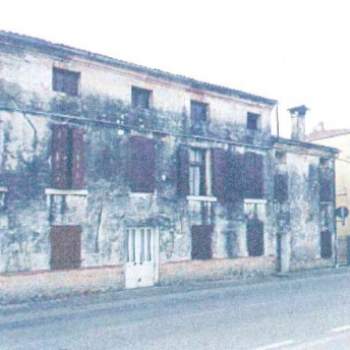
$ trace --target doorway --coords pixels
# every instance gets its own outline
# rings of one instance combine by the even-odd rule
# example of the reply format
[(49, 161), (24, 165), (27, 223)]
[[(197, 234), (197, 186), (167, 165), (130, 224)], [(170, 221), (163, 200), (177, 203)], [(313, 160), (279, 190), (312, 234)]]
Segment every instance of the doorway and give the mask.
[(127, 229), (126, 232), (125, 248), (126, 252), (125, 275), (125, 288), (135, 288), (153, 286), (158, 281), (159, 259), (159, 236), (157, 230), (143, 227), (141, 228), (135, 228)]

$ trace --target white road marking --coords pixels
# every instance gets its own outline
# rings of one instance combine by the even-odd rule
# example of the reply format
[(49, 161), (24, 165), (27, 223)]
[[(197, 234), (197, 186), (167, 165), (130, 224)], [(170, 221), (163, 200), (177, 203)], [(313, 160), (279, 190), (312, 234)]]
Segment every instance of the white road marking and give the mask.
[(350, 325), (343, 325), (345, 326), (337, 327), (332, 329), (331, 332), (335, 333), (339, 333), (343, 332), (350, 331)]
[(259, 347), (254, 350), (266, 350), (277, 349), (282, 347), (291, 345), (295, 343), (293, 340), (287, 340), (282, 342), (276, 343), (275, 343), (260, 347)]

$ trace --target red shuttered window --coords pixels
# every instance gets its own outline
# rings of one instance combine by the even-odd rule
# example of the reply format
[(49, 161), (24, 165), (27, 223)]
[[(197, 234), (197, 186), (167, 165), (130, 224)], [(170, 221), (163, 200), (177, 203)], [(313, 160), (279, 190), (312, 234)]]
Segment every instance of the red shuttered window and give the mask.
[(59, 189), (82, 189), (84, 186), (85, 169), (84, 164), (84, 130), (77, 128), (72, 128), (66, 125), (52, 125), (52, 152), (51, 156), (52, 172), (52, 187)]
[(52, 150), (51, 154), (52, 174), (52, 187), (60, 189), (65, 189), (69, 187), (69, 178), (68, 153), (69, 155), (68, 146), (68, 127), (65, 125), (52, 125)]
[(264, 194), (264, 184), (263, 159), (262, 155), (251, 152), (248, 152), (245, 154), (244, 180), (245, 185), (244, 186), (245, 198), (254, 198), (259, 199), (263, 198)]
[(228, 152), (222, 149), (218, 148), (211, 149), (212, 159), (212, 185), (213, 195), (217, 197), (221, 203), (222, 202), (228, 199), (227, 191), (229, 187), (228, 178), (229, 180), (229, 156)]
[(154, 140), (139, 136), (132, 136), (129, 140), (129, 148), (128, 153), (129, 157), (128, 162), (128, 178), (130, 186), (132, 192), (139, 192), (150, 193), (154, 192), (155, 188), (155, 159), (156, 155), (155, 144)]
[(189, 161), (188, 148), (184, 145), (180, 145), (177, 152), (177, 190), (179, 195), (185, 196), (189, 194)]

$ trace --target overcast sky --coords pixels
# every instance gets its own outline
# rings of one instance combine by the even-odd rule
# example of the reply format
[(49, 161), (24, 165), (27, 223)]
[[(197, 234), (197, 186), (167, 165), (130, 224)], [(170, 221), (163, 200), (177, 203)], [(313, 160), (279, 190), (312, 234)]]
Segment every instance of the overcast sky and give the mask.
[(309, 130), (322, 120), (328, 128), (350, 127), (350, 3), (346, 0), (236, 0), (226, 1), (156, 0), (138, 1), (134, 0), (120, 1), (94, 0), (86, 1), (2, 0), (0, 15), (0, 25), (2, 29), (38, 37), (145, 65), (254, 93), (279, 100), (284, 135), (289, 133), (289, 116), (285, 109), (300, 104), (306, 104), (311, 110), (308, 115), (307, 123)]

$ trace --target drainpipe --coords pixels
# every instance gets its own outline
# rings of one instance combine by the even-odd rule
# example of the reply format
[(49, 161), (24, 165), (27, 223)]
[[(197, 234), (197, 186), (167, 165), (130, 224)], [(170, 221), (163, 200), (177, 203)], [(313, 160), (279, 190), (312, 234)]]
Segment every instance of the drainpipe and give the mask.
[(338, 268), (339, 267), (338, 246), (337, 224), (337, 221), (335, 213), (336, 207), (336, 160), (334, 157), (332, 162), (333, 168), (333, 199), (332, 197), (333, 203), (333, 218), (334, 238), (334, 268)]

